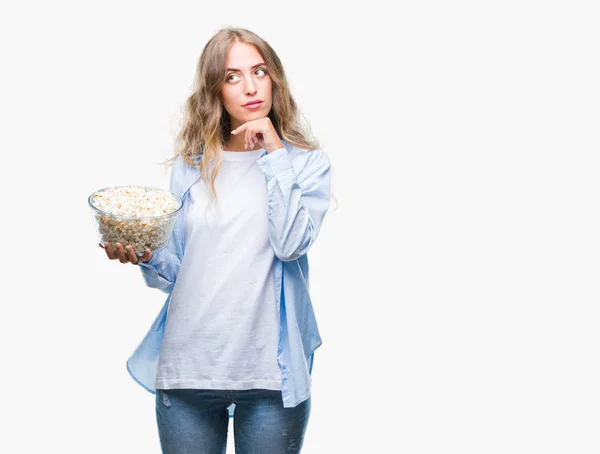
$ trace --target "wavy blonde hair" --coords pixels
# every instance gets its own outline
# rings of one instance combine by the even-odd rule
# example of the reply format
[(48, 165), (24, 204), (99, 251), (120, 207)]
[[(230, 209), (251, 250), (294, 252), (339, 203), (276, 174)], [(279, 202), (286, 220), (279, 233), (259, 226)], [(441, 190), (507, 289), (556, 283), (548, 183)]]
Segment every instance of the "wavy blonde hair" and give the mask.
[(299, 111), (297, 104), (291, 94), (282, 63), (276, 53), (266, 41), (247, 29), (231, 27), (226, 27), (219, 30), (208, 42), (202, 52), (197, 66), (192, 93), (186, 101), (183, 126), (178, 135), (175, 156), (169, 161), (174, 161), (180, 154), (189, 165), (199, 166), (201, 175), (213, 197), (217, 197), (214, 182), (221, 167), (222, 159), (220, 152), (230, 136), (231, 126), (229, 115), (223, 106), (221, 89), (226, 80), (226, 65), (229, 52), (234, 42), (242, 42), (254, 45), (264, 60), (272, 81), (272, 108), (268, 115), (279, 137), (292, 145), (307, 149), (315, 149), (320, 147), (310, 132), (310, 127)]

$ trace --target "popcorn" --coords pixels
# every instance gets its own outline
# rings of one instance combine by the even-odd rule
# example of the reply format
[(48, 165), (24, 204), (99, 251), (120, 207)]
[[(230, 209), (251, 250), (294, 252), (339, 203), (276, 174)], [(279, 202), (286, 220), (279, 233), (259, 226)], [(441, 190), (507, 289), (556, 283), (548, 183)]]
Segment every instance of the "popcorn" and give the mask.
[(130, 186), (111, 187), (97, 191), (90, 196), (89, 201), (96, 224), (99, 237), (101, 242), (120, 243), (124, 246), (131, 245), (137, 254), (142, 255), (146, 248), (155, 251), (165, 247), (173, 228), (178, 213), (181, 206), (181, 201), (168, 191), (157, 189), (130, 185)]

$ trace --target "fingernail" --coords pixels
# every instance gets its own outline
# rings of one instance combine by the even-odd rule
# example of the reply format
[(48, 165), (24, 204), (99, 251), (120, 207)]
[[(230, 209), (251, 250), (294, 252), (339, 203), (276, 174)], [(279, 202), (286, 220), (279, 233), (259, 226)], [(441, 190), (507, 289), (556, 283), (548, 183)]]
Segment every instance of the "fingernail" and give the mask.
[(230, 134), (235, 134), (235, 130), (230, 132), (232, 133)]

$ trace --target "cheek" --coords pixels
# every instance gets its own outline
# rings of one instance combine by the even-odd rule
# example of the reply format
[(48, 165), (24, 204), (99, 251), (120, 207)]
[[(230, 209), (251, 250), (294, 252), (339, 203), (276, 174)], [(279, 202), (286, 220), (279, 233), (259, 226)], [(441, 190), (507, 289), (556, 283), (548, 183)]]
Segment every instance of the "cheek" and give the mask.
[(273, 95), (272, 88), (272, 84), (269, 80), (269, 82), (266, 82), (264, 88), (264, 92), (268, 94), (269, 101), (272, 102)]
[(221, 93), (223, 101), (224, 104), (227, 105), (231, 103), (231, 101), (232, 95), (230, 90), (226, 89), (222, 89)]
[(240, 89), (241, 84), (237, 84), (235, 85), (228, 85), (223, 87), (221, 91), (223, 100), (224, 103), (228, 105), (238, 105), (241, 96)]

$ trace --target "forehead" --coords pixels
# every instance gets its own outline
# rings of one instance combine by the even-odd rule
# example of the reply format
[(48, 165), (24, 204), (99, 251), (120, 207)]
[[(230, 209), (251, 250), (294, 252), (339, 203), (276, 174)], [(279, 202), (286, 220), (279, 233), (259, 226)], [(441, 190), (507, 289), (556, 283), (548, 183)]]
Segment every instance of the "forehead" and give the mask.
[(236, 68), (241, 69), (245, 67), (250, 67), (263, 61), (263, 58), (254, 45), (242, 42), (235, 42), (230, 49), (227, 60), (227, 67)]

